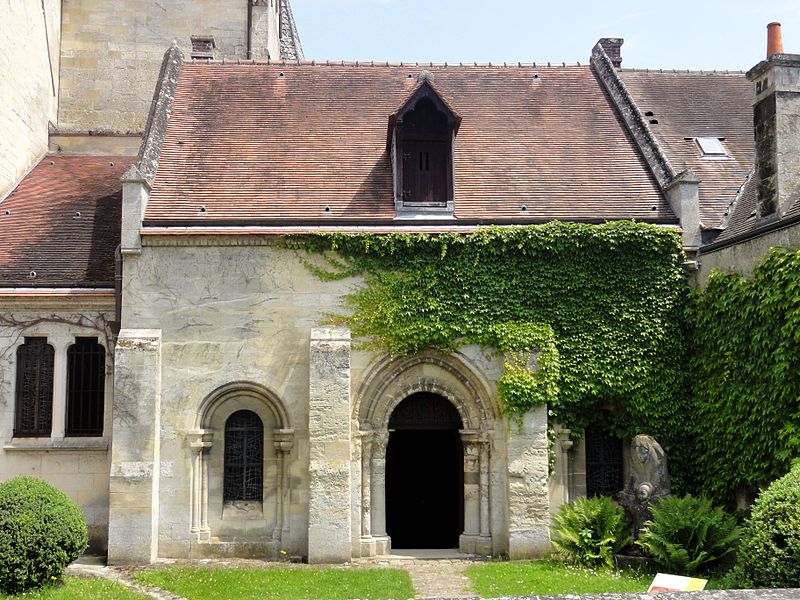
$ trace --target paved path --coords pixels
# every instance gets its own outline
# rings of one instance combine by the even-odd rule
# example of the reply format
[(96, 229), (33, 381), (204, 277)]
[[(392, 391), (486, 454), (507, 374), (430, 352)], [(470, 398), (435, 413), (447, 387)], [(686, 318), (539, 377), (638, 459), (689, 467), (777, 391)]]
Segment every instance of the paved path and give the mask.
[(112, 581), (144, 596), (158, 600), (185, 600), (184, 598), (161, 589), (143, 585), (131, 577), (126, 570), (105, 566), (89, 557), (89, 561), (83, 557), (69, 566), (66, 571), (67, 575), (84, 578), (104, 579)]

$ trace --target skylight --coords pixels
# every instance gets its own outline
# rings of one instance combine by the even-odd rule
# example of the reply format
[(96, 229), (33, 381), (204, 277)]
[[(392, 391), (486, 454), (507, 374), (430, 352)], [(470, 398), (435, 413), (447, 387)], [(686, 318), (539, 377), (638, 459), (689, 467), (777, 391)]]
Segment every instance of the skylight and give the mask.
[(721, 139), (716, 137), (696, 137), (696, 141), (704, 156), (715, 157), (723, 157), (728, 156)]

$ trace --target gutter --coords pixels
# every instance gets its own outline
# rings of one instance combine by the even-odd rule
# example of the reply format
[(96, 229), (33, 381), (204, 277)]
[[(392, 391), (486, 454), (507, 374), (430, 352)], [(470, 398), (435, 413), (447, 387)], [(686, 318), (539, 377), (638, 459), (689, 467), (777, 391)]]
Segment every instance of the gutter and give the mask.
[(700, 255), (720, 250), (739, 243), (760, 237), (769, 233), (790, 227), (791, 226), (800, 223), (800, 214), (792, 217), (774, 222), (744, 233), (739, 234), (721, 242), (716, 242), (700, 248)]

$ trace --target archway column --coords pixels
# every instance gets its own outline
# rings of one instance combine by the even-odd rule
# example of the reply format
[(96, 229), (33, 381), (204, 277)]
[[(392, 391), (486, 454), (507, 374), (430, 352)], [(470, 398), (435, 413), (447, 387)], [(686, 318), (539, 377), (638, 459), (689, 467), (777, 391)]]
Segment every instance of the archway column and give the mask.
[(188, 432), (187, 437), (192, 456), (191, 518), (191, 531), (196, 537), (197, 541), (208, 540), (211, 534), (208, 522), (208, 453), (213, 444), (213, 431), (205, 429)]
[(489, 437), (486, 432), (463, 429), (460, 433), (464, 452), (464, 531), (459, 540), (459, 550), (464, 553), (479, 554), (492, 554), (492, 541), (490, 523), (490, 446)]
[(294, 444), (294, 429), (275, 429), (274, 434), (274, 440), (273, 444), (277, 455), (277, 469), (276, 512), (276, 521), (273, 533), (273, 540), (278, 546), (283, 539), (287, 539), (289, 534), (288, 521), (285, 512), (289, 503), (288, 466), (288, 456)]

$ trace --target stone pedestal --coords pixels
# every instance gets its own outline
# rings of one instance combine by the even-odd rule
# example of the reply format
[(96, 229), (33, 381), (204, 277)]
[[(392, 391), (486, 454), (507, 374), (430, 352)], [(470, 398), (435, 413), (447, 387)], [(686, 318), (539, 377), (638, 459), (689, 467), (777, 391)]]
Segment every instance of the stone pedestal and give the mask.
[(546, 408), (540, 407), (531, 410), (524, 416), (521, 428), (514, 423), (510, 424), (507, 446), (509, 468), (508, 505), (509, 529), (509, 559), (514, 560), (538, 557), (550, 551), (549, 531), (548, 464), (547, 433), (547, 415)]
[(122, 330), (119, 335), (115, 352), (112, 453), (110, 479), (108, 564), (149, 564), (157, 557), (158, 541), (161, 385), (161, 330)]
[(350, 561), (352, 554), (351, 529), (351, 487), (350, 462), (351, 458), (350, 401), (350, 334), (348, 330), (336, 328), (314, 328), (311, 332), (310, 352), (309, 413), (310, 462), (309, 466), (310, 484), (309, 507), (309, 563), (338, 563)]

